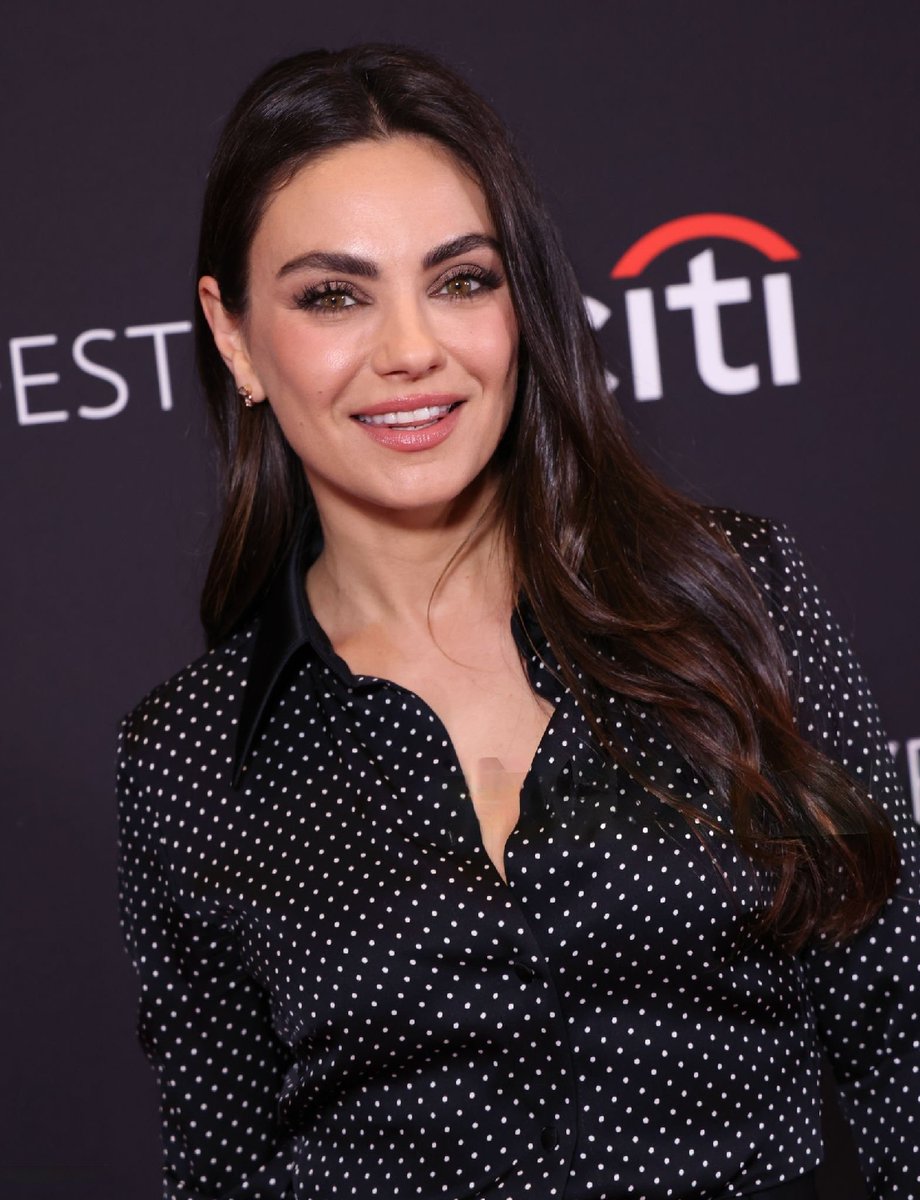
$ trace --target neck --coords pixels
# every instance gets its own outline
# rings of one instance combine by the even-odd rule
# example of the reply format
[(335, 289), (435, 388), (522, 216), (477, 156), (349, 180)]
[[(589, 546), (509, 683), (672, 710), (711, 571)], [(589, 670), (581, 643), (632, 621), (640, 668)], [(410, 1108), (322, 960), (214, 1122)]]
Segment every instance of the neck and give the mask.
[(334, 641), (374, 624), (399, 621), (403, 628), (426, 628), (432, 616), (448, 620), (456, 613), (467, 619), (493, 613), (507, 615), (513, 603), (511, 571), (503, 533), (491, 510), (495, 487), (491, 486), (460, 497), (436, 511), (391, 512), (319, 509), (324, 541), (323, 550), (308, 572), (307, 590), (314, 613)]

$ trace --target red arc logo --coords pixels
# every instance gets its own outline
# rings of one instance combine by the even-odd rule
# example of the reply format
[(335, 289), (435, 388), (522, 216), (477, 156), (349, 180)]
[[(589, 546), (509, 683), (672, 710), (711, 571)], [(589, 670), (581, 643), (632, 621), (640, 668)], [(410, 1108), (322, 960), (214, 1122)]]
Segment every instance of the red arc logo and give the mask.
[(639, 238), (621, 257), (610, 273), (616, 279), (635, 277), (642, 273), (649, 263), (666, 251), (683, 242), (700, 239), (718, 238), (732, 240), (746, 244), (762, 253), (772, 261), (785, 261), (799, 259), (799, 251), (786, 239), (767, 226), (745, 217), (722, 213), (704, 213), (685, 216), (664, 223)]

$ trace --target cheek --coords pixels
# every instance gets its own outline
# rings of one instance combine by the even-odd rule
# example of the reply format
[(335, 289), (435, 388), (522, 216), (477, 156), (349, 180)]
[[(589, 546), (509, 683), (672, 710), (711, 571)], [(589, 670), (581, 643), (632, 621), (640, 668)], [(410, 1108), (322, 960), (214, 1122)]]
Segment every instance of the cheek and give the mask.
[(316, 329), (310, 326), (297, 314), (300, 319), (274, 322), (268, 327), (255, 331), (251, 342), (254, 361), (267, 392), (280, 392), (321, 397), (334, 391), (337, 381), (352, 371), (356, 357), (354, 338), (342, 331)]
[(502, 319), (496, 332), (495, 341), (496, 365), (504, 369), (507, 378), (512, 381), (516, 380), (518, 362), (520, 337), (517, 323), (513, 310), (509, 307), (502, 312)]
[(493, 344), (492, 366), (495, 372), (496, 381), (502, 383), (511, 400), (515, 393), (518, 370), (519, 341), (516, 327), (504, 329), (501, 336), (497, 336)]
[(490, 314), (488, 318), (472, 322), (454, 342), (454, 352), (462, 360), (471, 374), (492, 385), (501, 384), (516, 376), (518, 353), (518, 333), (514, 319), (501, 312)]

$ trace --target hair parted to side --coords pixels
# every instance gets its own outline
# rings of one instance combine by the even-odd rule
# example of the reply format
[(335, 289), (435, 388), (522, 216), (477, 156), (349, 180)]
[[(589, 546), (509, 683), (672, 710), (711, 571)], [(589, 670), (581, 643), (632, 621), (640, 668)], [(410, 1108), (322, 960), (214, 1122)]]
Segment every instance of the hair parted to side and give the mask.
[[(844, 770), (805, 742), (795, 728), (785, 653), (747, 568), (697, 505), (673, 492), (651, 474), (631, 448), (619, 409), (609, 394), (577, 281), (551, 221), (500, 119), (464, 80), (424, 53), (407, 47), (365, 44), (338, 52), (317, 51), (291, 57), (267, 69), (244, 93), (226, 124), (207, 180), (197, 274), (215, 276), (228, 312), (246, 313), (248, 251), (271, 193), (317, 155), (357, 141), (407, 134), (429, 137), (446, 149), (480, 183), (495, 225), (520, 332), (518, 390), (511, 422), (502, 444), (503, 466), (495, 512), (506, 533), (516, 581), (548, 636), (565, 678), (614, 761), (643, 776), (605, 725), (609, 691), (654, 710), (675, 746), (726, 802), (726, 822), (741, 849), (766, 870), (776, 886), (755, 931), (771, 934), (792, 950), (818, 935), (842, 941), (869, 922), (893, 888), (899, 860), (889, 822)], [(196, 343), (200, 371), (224, 458), (225, 508), (202, 599), (202, 617), (211, 644), (229, 635), (251, 615), (303, 519), (317, 520), (303, 470), (267, 404), (242, 414), (234, 382), (196, 305)], [(692, 804), (643, 780), (661, 800), (694, 821), (703, 815)]]

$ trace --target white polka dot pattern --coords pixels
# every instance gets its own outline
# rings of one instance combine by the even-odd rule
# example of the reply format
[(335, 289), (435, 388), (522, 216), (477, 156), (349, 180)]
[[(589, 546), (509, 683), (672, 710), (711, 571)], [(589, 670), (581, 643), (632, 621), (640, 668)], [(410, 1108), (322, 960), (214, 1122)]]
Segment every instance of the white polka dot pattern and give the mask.
[[(807, 580), (788, 534), (759, 519), (723, 512), (716, 515), (758, 580), (790, 652), (804, 732), (867, 784), (897, 821), (906, 860), (899, 889), (874, 927), (844, 950), (813, 948), (798, 960), (743, 936), (745, 922), (761, 901), (761, 878), (726, 840), (704, 831), (709, 852), (685, 821), (600, 757), (583, 716), (555, 675), (540, 630), (513, 622), (532, 685), (556, 707), (522, 790), (521, 818), (506, 847), (507, 886), (485, 854), (455, 753), (439, 720), (417, 696), (387, 681), (352, 675), (304, 611), (285, 617), (300, 639), (277, 635), (276, 614), (305, 604), (302, 561), (293, 558), (276, 609), (156, 690), (123, 722), (119, 752), (120, 899), (127, 947), (141, 980), (139, 1036), (157, 1075), (162, 1103), (165, 1197), (331, 1200), (336, 1197), (647, 1200), (741, 1196), (802, 1175), (820, 1160), (819, 1038), (830, 1052), (875, 1196), (896, 1200), (920, 1196), (918, 863), (915, 831), (896, 783), (871, 699), (845, 642)], [(717, 800), (673, 751), (650, 714), (632, 714), (612, 696), (613, 723), (647, 775), (704, 809), (717, 810)], [(246, 684), (266, 703), (238, 786), (232, 786), (234, 749)], [(285, 647), (266, 675), (257, 664), (262, 643)]]

